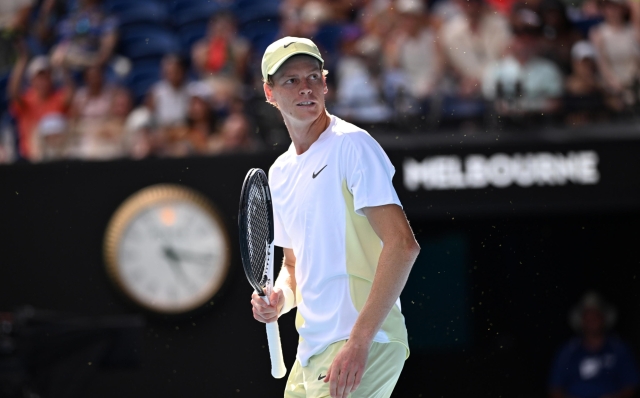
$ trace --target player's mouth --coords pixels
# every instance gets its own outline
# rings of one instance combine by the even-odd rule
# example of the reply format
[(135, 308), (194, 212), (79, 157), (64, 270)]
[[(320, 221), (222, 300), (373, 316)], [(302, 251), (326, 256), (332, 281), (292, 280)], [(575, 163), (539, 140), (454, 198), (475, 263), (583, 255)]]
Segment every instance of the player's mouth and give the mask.
[(317, 103), (314, 101), (304, 101), (297, 103), (297, 106), (302, 107), (311, 107), (315, 105)]

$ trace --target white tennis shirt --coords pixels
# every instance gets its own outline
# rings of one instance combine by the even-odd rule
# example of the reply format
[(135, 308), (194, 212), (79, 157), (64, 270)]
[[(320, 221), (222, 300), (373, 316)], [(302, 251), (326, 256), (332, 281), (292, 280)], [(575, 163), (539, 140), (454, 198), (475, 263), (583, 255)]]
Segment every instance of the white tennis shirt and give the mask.
[[(362, 212), (362, 208), (391, 204), (401, 205), (391, 181), (395, 170), (382, 148), (367, 132), (332, 115), (330, 124), (306, 152), (298, 156), (293, 145), (273, 163), (269, 173), (273, 201), (275, 228), (275, 245), (292, 249), (296, 257), (295, 276), (297, 285), (296, 298), (297, 306), (296, 325), (300, 338), (297, 357), (302, 366), (306, 366), (310, 357), (321, 352), (334, 342), (347, 339), (369, 294), (383, 244)], [(408, 347), (406, 327), (398, 299), (374, 340), (381, 343), (398, 342)]]

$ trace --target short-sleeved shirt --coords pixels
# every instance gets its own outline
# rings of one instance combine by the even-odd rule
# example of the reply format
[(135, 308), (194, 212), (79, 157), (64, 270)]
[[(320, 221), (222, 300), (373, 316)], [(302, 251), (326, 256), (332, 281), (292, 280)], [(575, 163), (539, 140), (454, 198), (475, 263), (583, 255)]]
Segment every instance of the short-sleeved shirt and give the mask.
[[(302, 366), (307, 366), (309, 358), (335, 342), (347, 339), (369, 294), (383, 244), (363, 214), (363, 208), (400, 203), (392, 183), (395, 169), (378, 143), (365, 131), (332, 115), (330, 125), (304, 154), (297, 155), (293, 145), (275, 161), (269, 172), (270, 186), (272, 191), (275, 225), (275, 245), (292, 249), (296, 257), (295, 276), (297, 285), (296, 298), (297, 306), (296, 327), (300, 336), (297, 357)], [(408, 347), (406, 327), (398, 299), (381, 328), (373, 340), (382, 343), (399, 342)]]
[(14, 101), (11, 105), (11, 112), (17, 121), (19, 137), (19, 148), (21, 156), (31, 160), (33, 154), (32, 145), (33, 135), (41, 119), (48, 114), (55, 113), (65, 114), (68, 109), (68, 105), (66, 101), (66, 93), (62, 90), (55, 91), (47, 99), (41, 100), (34, 89), (28, 89), (20, 98), (18, 101)]
[(161, 80), (152, 86), (151, 91), (156, 109), (155, 112), (156, 123), (162, 127), (180, 125), (185, 123), (188, 112), (189, 96), (187, 88), (187, 84), (183, 84), (180, 88), (176, 88), (165, 80)]
[(637, 369), (631, 351), (628, 346), (616, 338), (608, 338), (602, 348), (596, 352), (587, 351), (579, 337), (567, 343), (558, 353), (551, 372), (549, 385), (551, 389), (560, 389), (570, 396), (578, 398), (596, 398), (616, 394), (626, 388), (637, 386), (639, 382)]

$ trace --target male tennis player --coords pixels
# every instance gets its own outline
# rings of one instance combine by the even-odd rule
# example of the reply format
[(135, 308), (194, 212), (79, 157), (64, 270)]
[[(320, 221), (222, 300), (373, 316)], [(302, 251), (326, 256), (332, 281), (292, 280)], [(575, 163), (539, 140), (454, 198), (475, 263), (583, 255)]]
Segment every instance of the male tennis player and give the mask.
[(267, 101), (280, 110), (292, 140), (290, 148), (275, 161), (269, 172), (275, 223), (275, 245), (284, 248), (284, 261), (268, 306), (255, 293), (252, 297), (254, 318), (262, 322), (272, 322), (297, 305), (296, 326), (300, 337), (296, 360), (287, 382), (284, 397), (382, 398), (390, 396), (408, 354), (407, 332), (400, 308), (399, 297), (419, 250), (392, 183), (394, 168), (382, 148), (367, 132), (328, 113), (324, 101), (327, 90), (323, 60), (317, 46), (309, 39), (286, 37), (270, 45), (263, 56), (262, 73)]

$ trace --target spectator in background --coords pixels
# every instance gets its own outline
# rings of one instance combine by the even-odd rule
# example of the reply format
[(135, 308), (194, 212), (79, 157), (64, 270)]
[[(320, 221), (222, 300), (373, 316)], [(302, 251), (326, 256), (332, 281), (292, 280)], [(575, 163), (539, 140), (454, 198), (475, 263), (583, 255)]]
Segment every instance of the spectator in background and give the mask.
[(388, 120), (391, 116), (391, 109), (383, 102), (382, 87), (382, 69), (379, 64), (379, 57), (377, 52), (370, 48), (366, 48), (360, 40), (362, 32), (354, 25), (343, 29), (341, 51), (336, 70), (338, 84), (336, 96), (335, 114), (350, 121), (369, 122), (380, 122)]
[(160, 128), (183, 125), (186, 120), (189, 97), (186, 78), (186, 65), (184, 60), (179, 56), (175, 54), (169, 54), (164, 57), (162, 61), (162, 80), (153, 85), (150, 90), (149, 97), (149, 105), (152, 110), (155, 124)]
[(507, 20), (499, 14), (492, 10), (481, 0), (453, 0), (457, 1), (462, 13), (448, 21), (443, 27), (440, 35), (441, 47), (458, 78), (458, 94), (463, 97), (473, 96), (480, 93), (481, 82), (489, 66), (503, 56), (510, 42), (511, 36)]
[[(133, 102), (130, 94), (126, 89), (118, 87), (109, 87), (110, 94), (103, 99), (105, 103), (100, 105), (105, 107), (104, 112), (91, 114), (79, 120), (75, 127), (75, 151), (74, 156), (84, 160), (109, 160), (121, 158), (127, 155), (130, 151), (125, 131), (126, 120), (132, 109)], [(96, 111), (100, 108), (96, 106)]]
[(421, 0), (399, 0), (396, 4), (396, 8), (400, 15), (397, 27), (391, 37), (387, 39), (385, 50), (385, 64), (388, 69), (387, 79), (392, 87), (401, 87), (412, 99), (417, 100), (416, 112), (419, 112), (420, 105), (424, 105), (426, 101), (435, 91), (442, 77), (443, 69), (443, 61), (436, 45), (436, 34), (430, 26), (427, 19), (426, 8)]
[(33, 6), (34, 0), (2, 0), (0, 3), (0, 75), (9, 71), (16, 60), (15, 42), (19, 39), (26, 33), (29, 16)]
[(212, 104), (212, 93), (210, 87), (206, 83), (200, 82), (194, 82), (189, 84), (187, 90), (189, 98), (188, 103), (187, 120), (186, 125), (172, 127), (165, 129), (162, 147), (160, 150), (162, 156), (181, 157), (193, 155), (203, 155), (209, 152), (208, 142), (216, 127), (216, 115), (211, 108)]
[(585, 96), (602, 93), (602, 88), (596, 65), (596, 52), (594, 46), (588, 41), (584, 40), (577, 43), (573, 46), (571, 51), (572, 59), (572, 72), (566, 81), (566, 92), (571, 95), (578, 96)]
[(192, 47), (192, 60), (194, 68), (202, 78), (215, 77), (223, 77), (241, 81), (245, 78), (250, 47), (249, 42), (238, 35), (235, 17), (230, 12), (219, 12), (212, 17), (208, 29), (207, 36)]
[(233, 113), (223, 123), (219, 133), (212, 137), (209, 143), (209, 149), (212, 154), (218, 154), (240, 152), (251, 152), (258, 149), (258, 143), (250, 136), (250, 124), (246, 116), (240, 113)]
[(109, 114), (113, 96), (115, 91), (112, 86), (105, 83), (104, 72), (102, 66), (93, 66), (86, 69), (83, 74), (84, 80), (84, 85), (77, 90), (72, 101), (71, 116), (75, 122), (81, 122), (86, 119), (90, 121), (104, 118)]
[(109, 139), (104, 136), (104, 124), (110, 115), (115, 90), (112, 86), (105, 83), (103, 66), (90, 66), (84, 72), (84, 85), (77, 90), (72, 102), (70, 114), (73, 123), (74, 147), (75, 156), (85, 160), (118, 157), (107, 147)]
[(611, 335), (610, 331), (614, 324), (616, 316), (615, 310), (595, 293), (588, 293), (570, 315), (570, 323), (579, 335), (564, 345), (556, 356), (551, 372), (549, 385), (551, 398), (604, 398), (608, 397), (623, 398), (631, 398), (637, 389), (639, 381), (637, 369), (630, 348), (618, 338)]
[(42, 118), (37, 129), (38, 161), (45, 162), (63, 160), (69, 156), (69, 132), (67, 119), (63, 115), (55, 113), (51, 113)]
[(68, 2), (63, 0), (42, 0), (34, 25), (32, 27), (33, 40), (31, 44), (36, 46), (38, 51), (45, 52), (56, 42), (58, 24), (67, 16), (68, 10)]
[[(29, 62), (25, 46), (19, 46), (18, 59), (15, 64), (8, 83), (8, 96), (11, 102), (11, 112), (17, 121), (19, 141), (19, 150), (20, 156), (28, 160), (38, 160), (37, 148), (34, 144), (35, 137), (34, 133), (42, 118), (46, 115), (52, 113), (67, 114), (73, 93), (73, 87), (68, 80), (65, 87), (58, 89), (54, 86), (51, 74), (51, 68), (48, 58), (44, 56), (35, 57)], [(25, 72), (29, 83), (25, 91), (20, 90)]]
[(482, 84), (482, 91), (487, 100), (498, 100), (498, 109), (499, 113), (512, 114), (538, 112), (551, 112), (557, 110), (559, 106), (559, 99), (563, 93), (563, 77), (559, 68), (552, 62), (537, 55), (537, 50), (539, 46), (539, 22), (526, 8), (518, 11), (524, 20), (523, 24), (528, 24), (528, 28), (520, 28), (509, 46), (509, 51), (505, 57), (491, 66), (486, 71)]
[(124, 125), (125, 143), (129, 156), (137, 160), (145, 158), (155, 152), (155, 142), (160, 143), (160, 134), (156, 131), (153, 119), (153, 115), (149, 105), (151, 97), (148, 96), (143, 103), (131, 111), (126, 118)]
[(590, 39), (594, 45), (598, 55), (597, 59), (600, 72), (603, 77), (607, 90), (613, 94), (620, 97), (623, 102), (629, 104), (633, 102), (634, 96), (629, 92), (640, 76), (640, 43), (638, 31), (639, 27), (633, 25), (630, 21), (630, 10), (626, 0), (602, 0), (601, 5), (604, 22), (591, 30)]
[(61, 22), (59, 29), (60, 42), (54, 49), (52, 53), (52, 62), (56, 67), (65, 66), (75, 70), (82, 70), (91, 66), (103, 66), (110, 60), (117, 42), (117, 22), (115, 18), (108, 16), (101, 10), (101, 0), (78, 0), (80, 7), (66, 19)]
[(564, 75), (568, 75), (571, 71), (572, 58), (571, 55), (571, 50), (574, 44), (582, 38), (580, 33), (573, 26), (566, 13), (566, 8), (564, 4), (561, 0), (543, 0), (540, 6), (540, 10), (542, 25), (542, 38), (541, 42), (540, 55), (554, 62), (562, 71)]
[(596, 62), (596, 53), (594, 48), (590, 42), (584, 40), (578, 42), (573, 46), (571, 51), (572, 59), (572, 71), (565, 82), (565, 110), (568, 115), (567, 121), (570, 125), (583, 124), (589, 121), (601, 111), (604, 104), (604, 91), (601, 79), (598, 73)]

